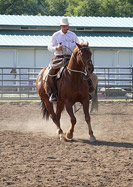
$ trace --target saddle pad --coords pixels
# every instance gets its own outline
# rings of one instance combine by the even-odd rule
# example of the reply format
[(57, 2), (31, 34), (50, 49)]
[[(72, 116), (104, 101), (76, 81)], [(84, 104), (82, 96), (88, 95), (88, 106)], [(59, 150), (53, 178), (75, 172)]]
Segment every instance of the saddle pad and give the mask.
[(43, 81), (47, 81), (49, 72), (51, 68), (50, 66), (47, 66), (46, 70), (44, 72), (43, 77)]

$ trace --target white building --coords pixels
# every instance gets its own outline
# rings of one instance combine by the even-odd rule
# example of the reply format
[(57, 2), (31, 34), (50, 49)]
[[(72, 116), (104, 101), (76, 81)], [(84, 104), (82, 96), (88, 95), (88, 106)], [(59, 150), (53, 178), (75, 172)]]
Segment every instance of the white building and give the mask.
[[(47, 48), (51, 35), (56, 31), (60, 29), (58, 24), (60, 19), (60, 16), (22, 16), (4, 15), (0, 15), (0, 67), (43, 67), (47, 65), (53, 57), (52, 53), (48, 52)], [(133, 18), (124, 18), (102, 17), (68, 17), (70, 23), (70, 30), (74, 31), (78, 36), (80, 40), (86, 42), (88, 41), (93, 53), (92, 59), (95, 66), (107, 66), (111, 67), (118, 66), (133, 66)]]

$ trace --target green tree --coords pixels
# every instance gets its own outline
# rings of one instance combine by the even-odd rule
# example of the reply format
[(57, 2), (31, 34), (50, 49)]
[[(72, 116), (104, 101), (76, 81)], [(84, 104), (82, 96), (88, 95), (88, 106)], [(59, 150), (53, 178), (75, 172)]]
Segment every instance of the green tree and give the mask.
[(133, 17), (133, 12), (132, 14), (133, 6), (133, 0), (0, 0), (0, 14), (21, 15), (41, 15), (62, 16), (103, 16), (122, 17)]
[(67, 0), (46, 0), (44, 9), (43, 14), (43, 15), (58, 16), (64, 16), (66, 11), (67, 3), (68, 5)]
[(117, 16), (126, 17), (133, 17), (133, 1), (129, 0), (124, 0), (123, 2), (122, 0), (119, 8), (119, 15)]
[(122, 0), (124, 1), (118, 0), (102, 0), (101, 3), (100, 9), (99, 11), (99, 15), (101, 16), (105, 16), (120, 17), (129, 17), (133, 16), (132, 9), (133, 11), (133, 7), (132, 2), (131, 4), (129, 0)]
[(67, 11), (66, 14), (71, 16), (75, 15), (73, 16), (98, 16), (99, 14), (100, 1), (98, 0), (82, 0), (84, 1), (73, 0), (68, 6), (66, 10)]
[(133, 9), (133, 1), (131, 0), (122, 0), (124, 1), (118, 0), (82, 0), (70, 0), (72, 1), (68, 1), (68, 6), (67, 6), (65, 15), (74, 16), (98, 16), (121, 17), (132, 17), (133, 15), (132, 11)]
[(78, 0), (68, 0), (68, 6), (67, 6), (65, 15), (68, 16), (77, 16), (78, 15), (77, 10), (78, 5), (79, 7), (79, 2), (81, 1)]
[(32, 0), (5, 0), (7, 1), (3, 0), (0, 0), (0, 14), (18, 15), (35, 15), (39, 13), (37, 12), (40, 12), (38, 4), (38, 1)]

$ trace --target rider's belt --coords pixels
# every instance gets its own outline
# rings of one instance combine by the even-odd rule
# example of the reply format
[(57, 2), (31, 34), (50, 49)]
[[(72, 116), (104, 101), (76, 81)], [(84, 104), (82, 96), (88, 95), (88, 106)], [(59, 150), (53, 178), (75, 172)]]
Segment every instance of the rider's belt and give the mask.
[(70, 59), (71, 55), (58, 55), (54, 57), (59, 58), (69, 57)]

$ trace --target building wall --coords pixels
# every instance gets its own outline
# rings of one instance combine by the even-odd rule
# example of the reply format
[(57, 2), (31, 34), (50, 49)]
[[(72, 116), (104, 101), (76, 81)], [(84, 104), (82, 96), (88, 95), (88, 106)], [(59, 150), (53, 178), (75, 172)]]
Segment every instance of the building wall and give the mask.
[(116, 50), (117, 49), (111, 50), (112, 49), (105, 50), (100, 49), (96, 49), (94, 50), (93, 51), (93, 62), (95, 66), (99, 66), (101, 67), (105, 66), (110, 67), (115, 67), (120, 66), (127, 67), (133, 65), (133, 50), (118, 50), (120, 49)]
[(34, 66), (39, 67), (43, 67), (47, 66), (53, 57), (53, 56), (54, 55), (47, 50), (41, 50), (37, 49), (35, 52), (36, 55), (35, 56), (36, 65)]
[[(0, 67), (43, 67), (47, 66), (53, 57), (53, 54), (51, 53), (46, 49), (23, 49), (18, 48), (14, 49), (0, 49)], [(102, 67), (105, 66), (110, 67), (121, 66), (125, 66), (127, 67), (133, 65), (133, 50), (117, 50), (107, 49), (109, 50), (101, 49), (93, 49), (92, 51), (93, 55), (92, 56), (92, 60), (94, 64), (94, 66), (98, 66)]]
[(8, 49), (0, 49), (0, 67), (12, 67), (14, 65), (15, 59), (14, 58), (15, 50), (10, 49), (12, 50)]
[[(97, 50), (93, 50), (93, 61), (95, 68), (96, 66), (101, 67), (126, 67), (133, 66), (133, 50), (115, 50), (117, 49), (111, 50), (112, 49), (105, 50), (101, 50), (95, 49)], [(110, 69), (109, 71), (113, 73), (116, 73), (113, 75), (111, 75), (111, 78), (118, 79), (124, 78), (126, 79), (131, 78), (131, 75), (115, 75), (115, 74), (122, 73), (129, 73), (130, 70), (128, 69)], [(106, 75), (104, 74), (103, 76), (102, 73), (100, 77), (97, 78), (100, 78), (104, 80), (105, 78), (108, 79), (108, 70), (106, 70)], [(121, 84), (126, 85), (128, 82), (129, 84), (131, 83), (126, 81), (120, 82), (118, 82), (112, 81), (112, 84)], [(104, 72), (104, 69), (95, 69), (96, 74), (97, 73), (100, 72)]]
[(114, 51), (110, 50), (105, 50), (107, 51), (103, 50), (94, 50), (93, 55), (94, 55), (94, 59), (93, 60), (94, 66), (102, 66), (100, 67), (107, 66), (107, 67), (112, 66), (110, 67), (114, 66), (115, 62), (114, 57)]
[(47, 51), (49, 50), (45, 49), (19, 49), (15, 48), (17, 49), (0, 49), (0, 67), (43, 67), (47, 66), (49, 62), (50, 62), (53, 57), (53, 54)]

